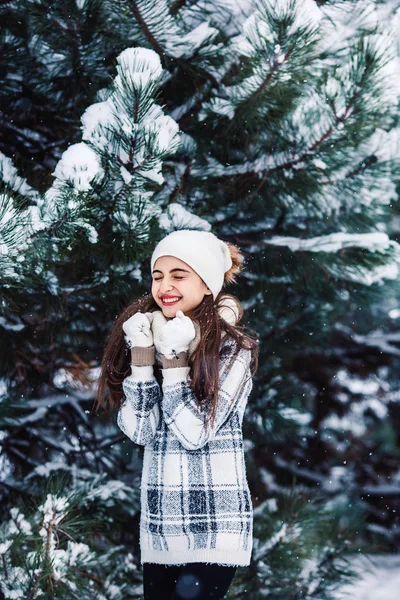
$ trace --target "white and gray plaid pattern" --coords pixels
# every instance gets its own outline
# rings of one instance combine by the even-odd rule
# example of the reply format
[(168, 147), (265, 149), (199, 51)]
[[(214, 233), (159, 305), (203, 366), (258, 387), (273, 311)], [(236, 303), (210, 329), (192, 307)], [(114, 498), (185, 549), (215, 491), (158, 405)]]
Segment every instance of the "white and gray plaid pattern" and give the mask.
[[(140, 535), (141, 561), (162, 564), (184, 564), (188, 562), (202, 562), (246, 566), (250, 564), (253, 536), (253, 510), (246, 475), (242, 431), (243, 416), (252, 385), (250, 374), (250, 350), (240, 349), (237, 354), (237, 345), (232, 339), (224, 341), (220, 354), (220, 382), (215, 426), (207, 433), (203, 423), (207, 413), (198, 408), (190, 382), (185, 380), (190, 367), (166, 369), (174, 382), (163, 381), (162, 392), (152, 372), (152, 367), (136, 367), (135, 376), (126, 377), (122, 385), (126, 397), (118, 413), (117, 422), (122, 431), (134, 442), (145, 446), (141, 487), (141, 508)], [(143, 373), (143, 381), (138, 374)]]

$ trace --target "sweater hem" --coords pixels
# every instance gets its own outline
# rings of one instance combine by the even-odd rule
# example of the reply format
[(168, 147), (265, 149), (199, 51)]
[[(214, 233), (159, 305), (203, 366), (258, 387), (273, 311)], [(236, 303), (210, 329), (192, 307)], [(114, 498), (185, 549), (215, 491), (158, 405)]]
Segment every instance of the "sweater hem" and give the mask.
[(146, 563), (170, 565), (179, 566), (196, 562), (210, 564), (217, 564), (221, 566), (233, 566), (240, 567), (249, 566), (251, 561), (251, 552), (245, 551), (238, 551), (234, 553), (227, 551), (204, 549), (184, 551), (160, 551), (150, 550), (141, 552), (141, 564)]

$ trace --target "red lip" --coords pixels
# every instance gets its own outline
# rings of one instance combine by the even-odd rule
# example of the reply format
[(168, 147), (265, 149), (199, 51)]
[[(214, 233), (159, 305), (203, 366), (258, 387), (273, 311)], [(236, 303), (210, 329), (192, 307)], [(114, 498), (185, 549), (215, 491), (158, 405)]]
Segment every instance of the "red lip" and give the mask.
[(180, 298), (174, 302), (164, 302), (164, 298), (171, 298), (174, 296), (167, 297), (169, 296), (166, 296), (161, 298), (162, 304), (166, 306), (171, 306), (175, 304), (180, 301), (181, 298)]

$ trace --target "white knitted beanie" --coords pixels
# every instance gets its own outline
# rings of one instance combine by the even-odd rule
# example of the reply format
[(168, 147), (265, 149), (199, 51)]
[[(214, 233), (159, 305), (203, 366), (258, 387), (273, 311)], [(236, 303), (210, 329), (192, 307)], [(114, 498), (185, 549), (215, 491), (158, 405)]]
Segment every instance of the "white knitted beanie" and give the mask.
[(202, 279), (211, 291), (215, 300), (223, 285), (224, 279), (224, 275), (232, 266), (232, 262), (229, 249), (226, 243), (221, 240), (212, 233), (203, 231), (183, 229), (172, 232), (165, 237), (156, 245), (151, 258), (151, 273), (157, 259), (162, 256), (173, 256), (181, 260), (190, 266)]

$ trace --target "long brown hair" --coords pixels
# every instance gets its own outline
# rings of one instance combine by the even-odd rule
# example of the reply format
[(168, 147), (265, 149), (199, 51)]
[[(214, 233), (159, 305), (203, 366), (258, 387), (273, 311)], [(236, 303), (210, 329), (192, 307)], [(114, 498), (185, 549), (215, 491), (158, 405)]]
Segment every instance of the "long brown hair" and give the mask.
[[(221, 291), (214, 301), (213, 295), (205, 295), (201, 303), (192, 310), (191, 318), (200, 325), (200, 341), (189, 360), (191, 384), (199, 409), (211, 409), (208, 419), (214, 423), (218, 398), (219, 376), (219, 363), (221, 347), (221, 332), (226, 332), (226, 338), (233, 338), (237, 345), (235, 357), (242, 347), (251, 350), (251, 378), (258, 370), (258, 340), (245, 333), (245, 327), (239, 324), (242, 319), (244, 311), (240, 301), (234, 296)], [(122, 324), (137, 312), (152, 312), (160, 309), (151, 294), (139, 298), (127, 306), (117, 318), (105, 346), (98, 383), (96, 410), (102, 406), (107, 410), (117, 410), (121, 405), (124, 395), (121, 382), (130, 374), (130, 351), (126, 346)], [(224, 284), (234, 282), (238, 273), (242, 270), (243, 258), (238, 248), (227, 242), (233, 263), (231, 269), (225, 273)], [(219, 310), (227, 299), (234, 301), (238, 310), (237, 322), (233, 326), (220, 316)], [(160, 386), (162, 385), (162, 375), (160, 365), (154, 364), (154, 374)]]

